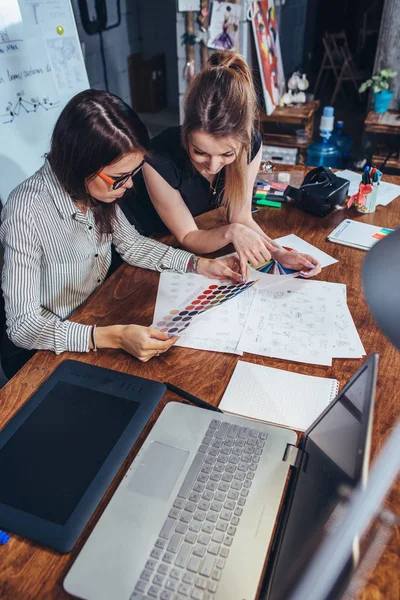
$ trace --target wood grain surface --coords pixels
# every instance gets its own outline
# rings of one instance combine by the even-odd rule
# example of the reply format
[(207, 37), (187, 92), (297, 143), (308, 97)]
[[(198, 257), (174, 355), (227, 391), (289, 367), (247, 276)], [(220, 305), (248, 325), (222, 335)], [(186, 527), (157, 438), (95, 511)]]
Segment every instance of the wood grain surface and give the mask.
[[(379, 352), (379, 364), (375, 415), (374, 419), (372, 455), (376, 453), (391, 430), (400, 411), (400, 354), (376, 327), (363, 299), (361, 280), (361, 268), (365, 253), (359, 250), (326, 242), (326, 236), (346, 217), (385, 227), (397, 227), (400, 223), (400, 197), (386, 207), (379, 206), (373, 215), (361, 215), (354, 211), (339, 210), (324, 219), (313, 217), (287, 205), (278, 210), (265, 208), (255, 214), (255, 218), (272, 238), (294, 233), (335, 257), (339, 262), (323, 270), (318, 279), (347, 284), (347, 295), (349, 307), (367, 353)], [(219, 403), (238, 360), (238, 356), (181, 348), (173, 348), (168, 352), (143, 364), (121, 351), (103, 350), (86, 354), (66, 353), (58, 356), (46, 351), (39, 351), (0, 392), (0, 428), (4, 426), (64, 359), (74, 359), (159, 381), (169, 381), (215, 405)], [(150, 430), (150, 423), (130, 454), (71, 554), (63, 555), (13, 534), (8, 544), (0, 547), (0, 598), (9, 600), (60, 599), (72, 598), (62, 588), (63, 579), (111, 497), (127, 468)], [(106, 325), (121, 323), (151, 324), (159, 274), (124, 265), (74, 314), (73, 320), (88, 324)], [(359, 600), (400, 600), (400, 530), (396, 529), (390, 543)], [(256, 363), (311, 375), (337, 378), (342, 386), (361, 364), (362, 360), (333, 360), (332, 367), (303, 364), (246, 354), (243, 359)], [(202, 227), (210, 228), (225, 222), (224, 210), (219, 209), (197, 219)], [(400, 515), (400, 486), (398, 482), (387, 504)], [(165, 401), (179, 399), (171, 392), (166, 392)], [(384, 177), (388, 181), (400, 184), (400, 177)], [(174, 242), (171, 236), (163, 239), (169, 243)], [(391, 292), (387, 289), (382, 294)]]

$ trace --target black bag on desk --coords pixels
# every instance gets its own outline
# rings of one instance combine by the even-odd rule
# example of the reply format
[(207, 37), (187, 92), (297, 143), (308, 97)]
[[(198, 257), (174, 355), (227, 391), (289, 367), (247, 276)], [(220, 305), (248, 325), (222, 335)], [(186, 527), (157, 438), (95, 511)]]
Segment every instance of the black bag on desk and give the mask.
[(336, 206), (342, 205), (346, 198), (350, 184), (348, 180), (336, 176), (329, 168), (323, 167), (319, 167), (311, 170), (306, 176), (300, 188), (295, 188), (289, 185), (285, 190), (284, 194), (294, 199), (295, 206), (306, 212), (316, 216), (324, 217), (334, 210)]

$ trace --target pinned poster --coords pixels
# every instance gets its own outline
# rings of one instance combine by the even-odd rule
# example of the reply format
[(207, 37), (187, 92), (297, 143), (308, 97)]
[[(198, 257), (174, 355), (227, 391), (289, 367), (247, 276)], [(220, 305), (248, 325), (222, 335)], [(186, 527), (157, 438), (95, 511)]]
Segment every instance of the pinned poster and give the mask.
[(178, 11), (181, 12), (196, 11), (200, 11), (200, 0), (178, 0)]
[(210, 48), (224, 50), (236, 50), (238, 46), (238, 38), (239, 26), (242, 10), (242, 5), (225, 2), (214, 1), (212, 5), (211, 19), (209, 29), (209, 41), (207, 45)]
[(266, 114), (270, 115), (279, 104), (281, 93), (284, 87), (284, 74), (278, 34), (278, 26), (275, 8), (273, 0), (261, 0), (259, 1), (250, 3), (250, 13), (260, 72), (264, 97)]

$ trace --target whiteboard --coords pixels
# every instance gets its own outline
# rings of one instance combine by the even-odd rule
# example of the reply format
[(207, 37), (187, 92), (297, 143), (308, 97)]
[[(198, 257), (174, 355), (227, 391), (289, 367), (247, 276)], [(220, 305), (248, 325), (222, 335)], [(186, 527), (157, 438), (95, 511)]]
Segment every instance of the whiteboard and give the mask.
[(55, 123), (61, 111), (70, 98), (80, 91), (89, 88), (88, 80), (70, 0), (0, 0), (0, 200), (5, 203), (11, 190), (42, 166), (44, 154), (49, 150), (50, 138)]

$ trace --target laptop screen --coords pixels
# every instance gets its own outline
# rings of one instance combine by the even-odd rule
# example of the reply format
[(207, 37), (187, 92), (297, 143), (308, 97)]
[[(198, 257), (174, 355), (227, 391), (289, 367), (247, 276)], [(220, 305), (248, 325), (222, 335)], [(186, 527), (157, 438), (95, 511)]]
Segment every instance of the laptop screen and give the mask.
[(286, 597), (281, 593), (304, 567), (316, 545), (335, 518), (340, 518), (341, 490), (345, 487), (352, 489), (361, 481), (365, 482), (368, 466), (370, 434), (375, 385), (376, 357), (372, 355), (330, 405), (304, 435), (300, 444), (300, 449), (303, 453), (297, 475), (289, 488), (287, 504), (284, 509), (284, 516), (279, 530), (278, 549), (274, 558), (273, 577), (269, 598), (275, 600)]

